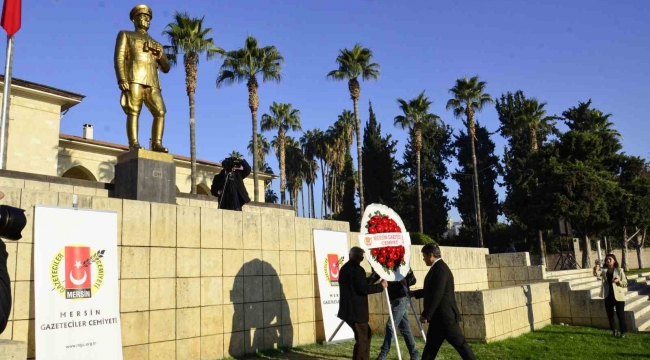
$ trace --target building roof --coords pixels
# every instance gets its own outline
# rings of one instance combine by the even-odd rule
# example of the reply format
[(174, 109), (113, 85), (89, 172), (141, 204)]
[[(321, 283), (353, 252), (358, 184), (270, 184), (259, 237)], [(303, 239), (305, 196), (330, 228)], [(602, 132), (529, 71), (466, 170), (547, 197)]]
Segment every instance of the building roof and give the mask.
[[(115, 149), (127, 151), (129, 150), (128, 146), (120, 144), (108, 142), (92, 139), (88, 139), (78, 136), (66, 134), (61, 133), (59, 137), (62, 139), (82, 143), (95, 145), (102, 146)], [(205, 160), (197, 159), (196, 162), (202, 165), (218, 167), (222, 167), (221, 163), (214, 162)], [(191, 161), (190, 157), (172, 154), (174, 159), (184, 161), (190, 162)], [(260, 172), (260, 173), (274, 178), (278, 176), (277, 175)]]
[[(86, 96), (79, 94), (45, 85), (32, 82), (13, 77), (12, 76), (11, 82), (13, 86), (21, 87), (27, 89), (33, 90), (65, 98), (74, 101), (70, 104), (65, 104), (62, 106), (62, 110), (65, 110), (69, 108), (82, 101)], [(3, 74), (0, 74), (0, 82), (4, 83), (5, 77)]]

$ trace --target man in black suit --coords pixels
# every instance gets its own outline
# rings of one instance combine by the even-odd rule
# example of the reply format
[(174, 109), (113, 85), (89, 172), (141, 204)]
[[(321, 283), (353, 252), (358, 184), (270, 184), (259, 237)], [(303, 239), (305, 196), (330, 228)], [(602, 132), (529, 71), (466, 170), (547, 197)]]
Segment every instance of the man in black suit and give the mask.
[(441, 258), (440, 248), (434, 244), (426, 244), (421, 250), (425, 264), (431, 267), (425, 278), (423, 289), (412, 291), (410, 295), (419, 299), (424, 297), (422, 313), (419, 320), (424, 324), (430, 323), (427, 335), (427, 341), (423, 351), (422, 360), (434, 359), (445, 339), (452, 345), (463, 359), (476, 359), (472, 350), (467, 343), (458, 324), (461, 320), (460, 314), (454, 296), (454, 279), (451, 271)]
[(372, 284), (378, 279), (374, 276), (366, 277), (365, 271), (360, 264), (363, 260), (364, 256), (364, 250), (358, 247), (352, 247), (349, 253), (349, 261), (341, 267), (339, 278), (340, 296), (338, 317), (351, 327), (354, 333), (356, 343), (354, 347), (353, 360), (369, 360), (370, 354), (370, 350), (371, 330), (369, 324), (369, 316), (368, 295), (381, 292), (387, 287), (387, 283), (384, 279), (378, 284)]

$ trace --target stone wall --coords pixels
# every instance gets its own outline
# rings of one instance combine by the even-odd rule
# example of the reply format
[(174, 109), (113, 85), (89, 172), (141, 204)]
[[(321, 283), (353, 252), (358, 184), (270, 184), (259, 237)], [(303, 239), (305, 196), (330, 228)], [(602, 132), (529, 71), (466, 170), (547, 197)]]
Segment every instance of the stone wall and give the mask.
[(519, 252), (517, 253), (506, 253), (486, 255), (488, 283), (490, 288), (496, 288), (506, 286), (533, 283), (542, 281), (545, 277), (546, 270), (539, 266), (531, 266), (529, 252)]
[(348, 231), (348, 223), (294, 217), (292, 211), (260, 207), (245, 207), (245, 213), (217, 210), (215, 202), (190, 199), (179, 199), (181, 206), (108, 198), (107, 190), (8, 178), (0, 178), (0, 189), (6, 194), (1, 203), (26, 209), (27, 223), (22, 240), (15, 242), (7, 241), (8, 260), (14, 303), (8, 327), (0, 338), (28, 342), (28, 358), (35, 358), (33, 270), (33, 205), (71, 206), (73, 194), (78, 194), (78, 207), (114, 211), (118, 213), (118, 254), (122, 336), (124, 359), (186, 359), (217, 358), (285, 346), (308, 344), (324, 338), (313, 252), (312, 228), (321, 228)]

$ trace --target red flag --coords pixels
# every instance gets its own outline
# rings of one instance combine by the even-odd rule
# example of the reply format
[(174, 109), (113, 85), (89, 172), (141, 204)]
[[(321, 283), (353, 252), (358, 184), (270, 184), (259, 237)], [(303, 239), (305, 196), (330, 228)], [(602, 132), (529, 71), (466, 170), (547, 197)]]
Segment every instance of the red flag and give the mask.
[(2, 16), (1, 21), (1, 25), (6, 31), (9, 36), (13, 36), (21, 27), (21, 0), (4, 0)]

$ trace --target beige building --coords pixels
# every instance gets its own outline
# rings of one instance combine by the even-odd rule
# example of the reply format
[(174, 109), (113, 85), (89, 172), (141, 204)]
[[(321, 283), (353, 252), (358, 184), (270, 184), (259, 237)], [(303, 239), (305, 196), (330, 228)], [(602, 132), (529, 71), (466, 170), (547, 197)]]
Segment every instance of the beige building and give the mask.
[[(80, 129), (81, 136), (60, 133), (60, 124), (66, 112), (84, 99), (83, 95), (19, 79), (13, 78), (11, 88), (10, 110), (7, 133), (6, 170), (95, 181), (107, 183), (112, 183), (114, 179), (115, 166), (118, 156), (129, 149), (126, 145), (104, 142), (93, 138), (93, 128), (91, 124), (86, 124)], [(213, 177), (222, 169), (219, 163), (197, 159), (197, 194), (209, 195)], [(190, 194), (190, 158), (174, 154), (176, 166), (176, 187), (178, 192)], [(276, 176), (263, 173), (259, 173), (259, 188), (264, 190), (264, 181), (276, 178)], [(251, 176), (243, 181), (251, 197), (253, 193), (253, 180)], [(4, 85), (4, 76), (0, 74), (0, 85)], [(264, 202), (263, 193), (260, 200)]]

